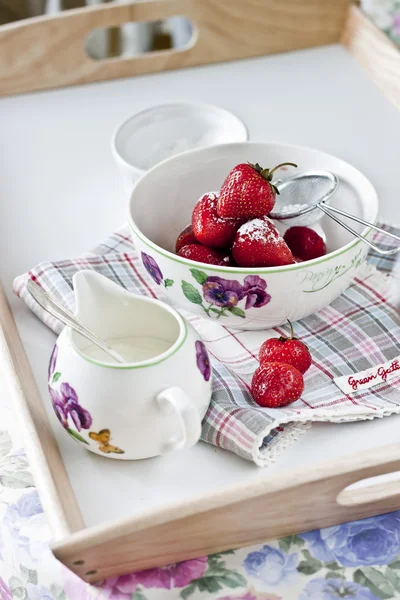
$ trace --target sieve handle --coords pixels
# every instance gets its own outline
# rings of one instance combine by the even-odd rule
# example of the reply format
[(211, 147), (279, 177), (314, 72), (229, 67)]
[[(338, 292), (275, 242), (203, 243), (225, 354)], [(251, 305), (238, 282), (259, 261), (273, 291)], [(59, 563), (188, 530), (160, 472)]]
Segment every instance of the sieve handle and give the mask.
[(318, 203), (317, 207), (352, 234), (361, 240), (378, 253), (384, 256), (392, 255), (400, 251), (400, 245), (394, 248), (386, 250), (370, 241), (357, 232), (348, 225), (331, 213), (337, 213), (358, 223), (360, 223), (373, 229), (381, 233), (385, 236), (400, 242), (400, 237), (389, 232), (371, 223), (332, 206), (327, 206), (322, 203)]

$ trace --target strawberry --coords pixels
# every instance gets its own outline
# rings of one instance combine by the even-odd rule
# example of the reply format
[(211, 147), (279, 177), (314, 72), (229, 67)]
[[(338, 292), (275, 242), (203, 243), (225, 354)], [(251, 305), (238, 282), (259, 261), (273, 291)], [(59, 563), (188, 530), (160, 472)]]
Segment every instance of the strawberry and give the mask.
[(299, 399), (304, 389), (304, 382), (303, 377), (299, 370), (291, 365), (278, 362), (267, 362), (258, 367), (253, 376), (251, 386), (251, 392), (256, 403), (263, 407), (276, 408), (285, 406)]
[(279, 266), (293, 264), (294, 260), (291, 252), (272, 221), (267, 217), (252, 220), (242, 225), (237, 231), (232, 248), (232, 256), (239, 266), (246, 267), (256, 267)]
[(178, 253), (181, 248), (186, 245), (190, 244), (197, 243), (197, 241), (193, 233), (192, 227), (190, 223), (181, 233), (180, 233), (176, 241), (176, 253)]
[(243, 221), (238, 219), (226, 219), (219, 216), (217, 212), (218, 193), (210, 192), (203, 195), (197, 202), (194, 208), (192, 216), (192, 228), (197, 241), (209, 247), (220, 248), (225, 248), (230, 246), (235, 236), (236, 232)]
[(200, 262), (208, 264), (223, 266), (232, 266), (231, 258), (228, 251), (221, 251), (198, 244), (189, 244), (181, 248), (178, 253), (179, 256), (186, 258), (195, 262)]
[(326, 246), (324, 241), (320, 235), (314, 230), (304, 226), (294, 226), (285, 231), (284, 238), (287, 244), (295, 256), (303, 261), (311, 260), (322, 256), (326, 254)]
[(271, 169), (264, 169), (258, 164), (244, 163), (236, 166), (229, 174), (222, 185), (218, 202), (218, 214), (224, 218), (244, 218), (249, 219), (268, 215), (274, 207), (276, 194), (279, 193), (278, 189), (271, 183), (274, 172), (281, 167), (285, 165), (297, 167), (294, 163), (282, 163)]
[(259, 359), (261, 364), (268, 362), (279, 362), (291, 365), (299, 370), (303, 374), (308, 370), (311, 365), (312, 360), (310, 352), (305, 343), (294, 337), (293, 326), (289, 320), (291, 330), (291, 337), (289, 338), (282, 336), (278, 338), (272, 338), (265, 341), (262, 345), (259, 352)]

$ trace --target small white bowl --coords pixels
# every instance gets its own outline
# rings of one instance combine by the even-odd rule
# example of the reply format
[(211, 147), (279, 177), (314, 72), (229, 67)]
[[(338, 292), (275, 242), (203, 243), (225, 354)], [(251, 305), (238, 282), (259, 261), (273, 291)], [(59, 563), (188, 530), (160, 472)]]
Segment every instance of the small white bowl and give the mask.
[[(218, 323), (239, 329), (266, 329), (283, 323), (288, 319), (295, 321), (311, 314), (328, 305), (346, 289), (365, 261), (369, 247), (326, 216), (320, 222), (326, 234), (328, 254), (312, 261), (281, 267), (256, 268), (220, 267), (197, 263), (178, 256), (174, 253), (175, 241), (179, 233), (191, 220), (192, 209), (198, 198), (206, 191), (219, 189), (229, 171), (238, 163), (249, 161), (269, 168), (286, 161), (297, 163), (299, 171), (316, 169), (333, 171), (339, 177), (340, 186), (331, 204), (371, 222), (377, 221), (378, 199), (375, 189), (365, 176), (347, 163), (335, 157), (317, 150), (284, 144), (248, 142), (220, 146), (192, 151), (165, 161), (147, 172), (137, 183), (131, 196), (129, 220), (133, 239), (144, 266), (157, 284), (164, 287), (169, 300), (174, 306), (188, 310), (210, 319), (219, 319)], [(359, 227), (364, 236), (369, 235), (370, 228)], [(156, 278), (149, 267), (157, 263)], [(226, 300), (232, 303), (223, 306), (226, 291)]]
[(112, 138), (112, 150), (114, 158), (123, 178), (126, 189), (130, 194), (135, 183), (143, 173), (158, 163), (179, 153), (191, 150), (225, 143), (247, 141), (248, 133), (244, 124), (234, 115), (228, 111), (216, 106), (197, 104), (169, 104), (156, 106), (131, 116), (118, 127)]

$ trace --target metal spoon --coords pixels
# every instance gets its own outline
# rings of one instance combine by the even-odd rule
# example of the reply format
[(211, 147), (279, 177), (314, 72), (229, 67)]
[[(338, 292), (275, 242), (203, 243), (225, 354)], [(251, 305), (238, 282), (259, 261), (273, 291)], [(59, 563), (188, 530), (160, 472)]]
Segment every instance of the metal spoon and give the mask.
[(380, 247), (361, 235), (335, 215), (338, 214), (370, 228), (381, 233), (383, 237), (387, 237), (400, 242), (400, 237), (393, 234), (379, 227), (372, 223), (334, 207), (329, 206), (329, 202), (339, 186), (339, 181), (335, 174), (325, 171), (308, 171), (287, 179), (274, 181), (273, 184), (279, 191), (273, 211), (269, 215), (272, 219), (280, 221), (287, 225), (312, 225), (325, 214), (381, 255), (387, 256), (400, 252), (400, 245), (394, 248), (388, 249)]
[(117, 352), (100, 339), (83, 324), (76, 316), (63, 306), (53, 297), (34, 281), (30, 279), (27, 283), (27, 288), (29, 292), (39, 305), (45, 310), (78, 333), (85, 337), (112, 357), (119, 363), (126, 363), (123, 357)]

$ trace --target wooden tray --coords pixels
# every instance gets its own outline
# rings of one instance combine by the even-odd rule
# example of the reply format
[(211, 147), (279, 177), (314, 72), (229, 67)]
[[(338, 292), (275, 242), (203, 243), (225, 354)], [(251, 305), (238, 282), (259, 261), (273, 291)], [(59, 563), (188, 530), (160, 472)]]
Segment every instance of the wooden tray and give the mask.
[[(249, 482), (246, 478), (220, 491), (198, 497), (189, 502), (177, 501), (169, 506), (152, 509), (101, 525), (86, 527), (34, 378), (4, 294), (0, 291), (0, 368), (13, 403), (18, 408), (24, 428), (25, 444), (44, 510), (49, 520), (55, 539), (52, 549), (58, 559), (89, 583), (115, 575), (162, 565), (292, 534), (395, 510), (400, 507), (400, 481), (396, 479), (383, 482), (364, 481), (376, 476), (400, 471), (400, 444), (387, 445), (294, 471), (276, 472), (270, 477)], [(109, 494), (111, 501), (117, 494), (108, 489), (106, 472), (103, 487), (98, 490), (98, 494)], [(130, 470), (133, 474), (136, 468), (119, 464), (121, 472)], [(101, 468), (105, 459), (95, 457), (94, 462)]]
[[(0, 89), (2, 94), (7, 94), (129, 76), (146, 73), (255, 56), (333, 43), (338, 41), (344, 25), (346, 10), (352, 0), (337, 0), (330, 2), (323, 0), (287, 0), (283, 3), (272, 0), (228, 0), (154, 0), (104, 5), (72, 10), (52, 16), (29, 19), (0, 27)], [(127, 22), (142, 21), (155, 21), (179, 14), (190, 19), (195, 29), (193, 38), (188, 48), (184, 49), (149, 53), (133, 58), (113, 58), (102, 60), (93, 60), (86, 53), (85, 40), (92, 31), (99, 28), (115, 27)]]
[[(390, 203), (400, 192), (397, 171), (399, 113), (391, 107), (340, 45), (327, 48), (186, 71), (80, 87), (0, 100), (0, 130), (7, 149), (0, 164), (0, 275), (12, 312), (2, 294), (0, 298), (0, 369), (14, 404), (21, 414), (26, 446), (44, 509), (54, 533), (53, 550), (58, 559), (90, 583), (117, 574), (137, 570), (396, 509), (400, 507), (400, 486), (396, 480), (362, 484), (351, 490), (344, 489), (359, 480), (400, 470), (399, 416), (368, 422), (340, 425), (316, 424), (269, 469), (260, 469), (224, 451), (202, 444), (184, 452), (146, 461), (119, 463), (85, 452), (65, 436), (52, 412), (46, 389), (47, 362), (55, 336), (12, 295), (12, 279), (39, 261), (76, 256), (100, 241), (126, 218), (126, 200), (107, 145), (114, 127), (126, 115), (158, 101), (161, 88), (166, 101), (210, 101), (228, 107), (243, 117), (253, 139), (291, 140), (339, 154), (370, 175), (382, 199), (382, 216), (400, 222), (400, 207)], [(251, 91), (256, 76), (263, 92), (255, 97)], [(279, 81), (279, 92), (272, 93), (270, 83)], [(370, 114), (380, 114), (380, 124), (371, 121)], [(357, 117), (356, 125), (349, 129), (348, 122)], [(263, 113), (280, 117), (260, 119)], [(385, 146), (385, 162), (380, 159)], [(365, 145), (366, 130), (370, 144)], [(23, 342), (19, 339), (14, 318)]]
[(400, 480), (348, 488), (351, 484), (376, 476), (400, 470), (400, 444), (387, 445), (371, 451), (354, 454), (334, 463), (321, 465), (276, 475), (272, 479), (250, 483), (244, 481), (229, 489), (188, 502), (177, 502), (172, 506), (149, 511), (108, 524), (86, 528), (61, 456), (12, 316), (3, 292), (0, 292), (0, 361), (2, 377), (6, 379), (7, 387), (24, 423), (26, 448), (43, 505), (56, 539), (52, 547), (56, 557), (86, 580), (91, 582), (125, 572), (148, 568), (262, 541), (268, 538), (287, 535), (394, 510), (400, 506)]
[[(284, 4), (269, 0), (232, 0), (222, 3), (215, 0), (141, 0), (120, 5), (101, 5), (66, 11), (53, 16), (35, 17), (0, 26), (0, 96), (24, 92), (111, 79), (275, 53), (323, 45), (340, 41), (352, 53), (390, 100), (400, 107), (400, 50), (362, 12), (353, 0), (337, 0), (330, 2), (323, 0), (285, 0)], [(187, 48), (152, 52), (132, 58), (112, 58), (97, 60), (90, 58), (85, 49), (85, 40), (95, 29), (116, 27), (128, 22), (160, 20), (181, 14), (189, 19), (194, 27), (193, 38)]]

